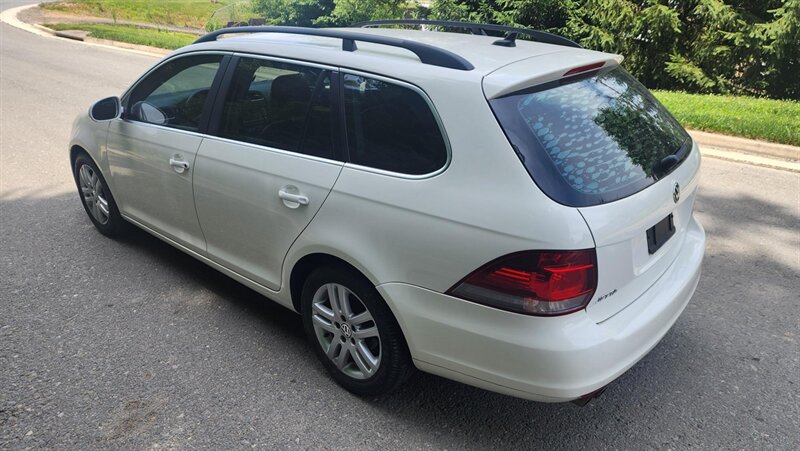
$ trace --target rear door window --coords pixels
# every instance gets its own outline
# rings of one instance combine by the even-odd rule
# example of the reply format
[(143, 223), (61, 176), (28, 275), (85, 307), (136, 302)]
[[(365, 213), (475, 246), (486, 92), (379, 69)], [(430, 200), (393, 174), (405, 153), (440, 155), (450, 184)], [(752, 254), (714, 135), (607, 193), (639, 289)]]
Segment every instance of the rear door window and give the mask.
[(549, 196), (562, 204), (579, 207), (596, 205), (620, 199), (642, 190), (673, 170), (688, 155), (691, 141), (683, 128), (648, 91), (622, 68), (617, 67), (567, 81), (559, 81), (517, 92), (489, 102), (508, 138), (537, 185)]
[(242, 58), (235, 69), (232, 81), (225, 100), (219, 134), (223, 137), (280, 149), (334, 159), (331, 85), (331, 73), (327, 70), (268, 60), (249, 58)]
[(428, 103), (418, 92), (407, 87), (360, 75), (344, 74), (343, 85), (347, 139), (350, 161), (357, 164), (383, 170), (412, 175), (428, 174), (442, 168), (447, 160), (446, 145), (439, 125)]

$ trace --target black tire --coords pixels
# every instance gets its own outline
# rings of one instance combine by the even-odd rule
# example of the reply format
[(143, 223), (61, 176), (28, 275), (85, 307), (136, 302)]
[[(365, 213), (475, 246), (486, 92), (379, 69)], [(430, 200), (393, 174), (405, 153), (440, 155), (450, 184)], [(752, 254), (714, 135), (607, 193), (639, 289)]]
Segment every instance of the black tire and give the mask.
[[(117, 237), (123, 234), (127, 229), (127, 223), (121, 216), (115, 201), (106, 181), (98, 167), (90, 157), (84, 153), (80, 153), (76, 158), (72, 169), (81, 202), (89, 218), (100, 233), (109, 237)], [(106, 221), (99, 220), (92, 211), (92, 207), (88, 204), (87, 197), (84, 195), (81, 184), (81, 175), (80, 171), (83, 166), (88, 166), (99, 180), (101, 187), (101, 195), (107, 203), (108, 212)]]
[[(323, 267), (312, 272), (305, 281), (301, 297), (302, 316), (306, 335), (316, 354), (332, 378), (342, 387), (359, 396), (375, 396), (387, 393), (395, 389), (408, 379), (414, 369), (408, 348), (400, 327), (391, 311), (373, 285), (362, 275), (348, 268), (331, 268)], [(326, 354), (323, 342), (324, 338), (318, 338), (318, 330), (315, 329), (313, 316), (320, 313), (312, 307), (318, 290), (324, 290), (328, 284), (337, 284), (347, 288), (357, 299), (349, 298), (354, 306), (358, 300), (371, 316), (372, 322), (377, 329), (379, 341), (379, 363), (374, 373), (365, 378), (357, 378), (340, 369)], [(341, 332), (338, 337), (332, 334), (330, 347), (336, 339), (342, 339), (343, 345), (354, 339), (343, 339), (346, 321), (342, 321), (337, 329)], [(349, 367), (357, 369), (355, 358), (356, 354), (351, 353), (348, 357), (350, 361)], [(357, 335), (361, 330), (354, 322), (352, 333)], [(356, 342), (353, 341), (352, 352), (358, 353)], [(352, 311), (357, 311), (361, 307), (353, 307)], [(358, 314), (353, 314), (350, 318), (356, 318)]]

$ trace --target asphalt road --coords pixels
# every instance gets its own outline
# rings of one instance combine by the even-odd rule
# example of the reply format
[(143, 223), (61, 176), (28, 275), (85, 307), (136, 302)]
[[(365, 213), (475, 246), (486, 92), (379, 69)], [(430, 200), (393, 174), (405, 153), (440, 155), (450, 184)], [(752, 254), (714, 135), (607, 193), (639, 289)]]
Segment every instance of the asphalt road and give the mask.
[(359, 399), (338, 388), (325, 374), (305, 342), (299, 317), (142, 232), (122, 241), (108, 240), (95, 231), (80, 205), (68, 166), (66, 147), (72, 118), (97, 98), (118, 94), (156, 59), (72, 42), (39, 37), (2, 24), (0, 28), (0, 448), (324, 448), (676, 448), (799, 449), (800, 437), (800, 174), (705, 158), (697, 213), (709, 236), (703, 277), (693, 301), (661, 344), (587, 407), (541, 404), (498, 395), (425, 374), (419, 374), (400, 391), (380, 399)]

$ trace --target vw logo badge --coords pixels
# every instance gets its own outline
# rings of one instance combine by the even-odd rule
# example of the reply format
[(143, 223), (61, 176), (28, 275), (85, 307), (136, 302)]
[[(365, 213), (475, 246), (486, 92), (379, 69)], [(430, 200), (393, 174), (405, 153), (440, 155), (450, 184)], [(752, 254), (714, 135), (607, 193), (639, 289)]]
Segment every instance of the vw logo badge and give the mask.
[(679, 201), (680, 197), (680, 186), (678, 182), (674, 182), (672, 193), (673, 200), (676, 204)]
[(343, 334), (346, 338), (350, 338), (352, 335), (352, 330), (350, 326), (348, 324), (344, 323), (341, 325), (341, 329)]

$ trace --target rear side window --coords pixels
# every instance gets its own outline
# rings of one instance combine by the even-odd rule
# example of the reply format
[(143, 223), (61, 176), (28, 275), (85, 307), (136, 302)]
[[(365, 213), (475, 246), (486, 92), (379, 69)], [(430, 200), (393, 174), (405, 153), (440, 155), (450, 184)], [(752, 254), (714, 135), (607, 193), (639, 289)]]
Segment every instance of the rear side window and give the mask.
[(333, 139), (333, 124), (331, 110), (331, 80), (329, 71), (280, 62), (249, 58), (242, 58), (236, 68), (224, 105), (220, 135), (231, 139), (328, 158), (334, 158)]
[(344, 96), (347, 139), (350, 161), (356, 164), (389, 171), (413, 175), (427, 174), (442, 168), (447, 161), (447, 151), (441, 131), (434, 115), (425, 99), (417, 92), (409, 88), (358, 75), (344, 74)]
[[(624, 198), (646, 188), (675, 168), (688, 154), (690, 141), (684, 129), (648, 91), (622, 68), (617, 67), (573, 80), (554, 82), (489, 101), (507, 136), (534, 180), (545, 193), (560, 203), (578, 207), (596, 205)], [(665, 160), (671, 154), (678, 158)]]

